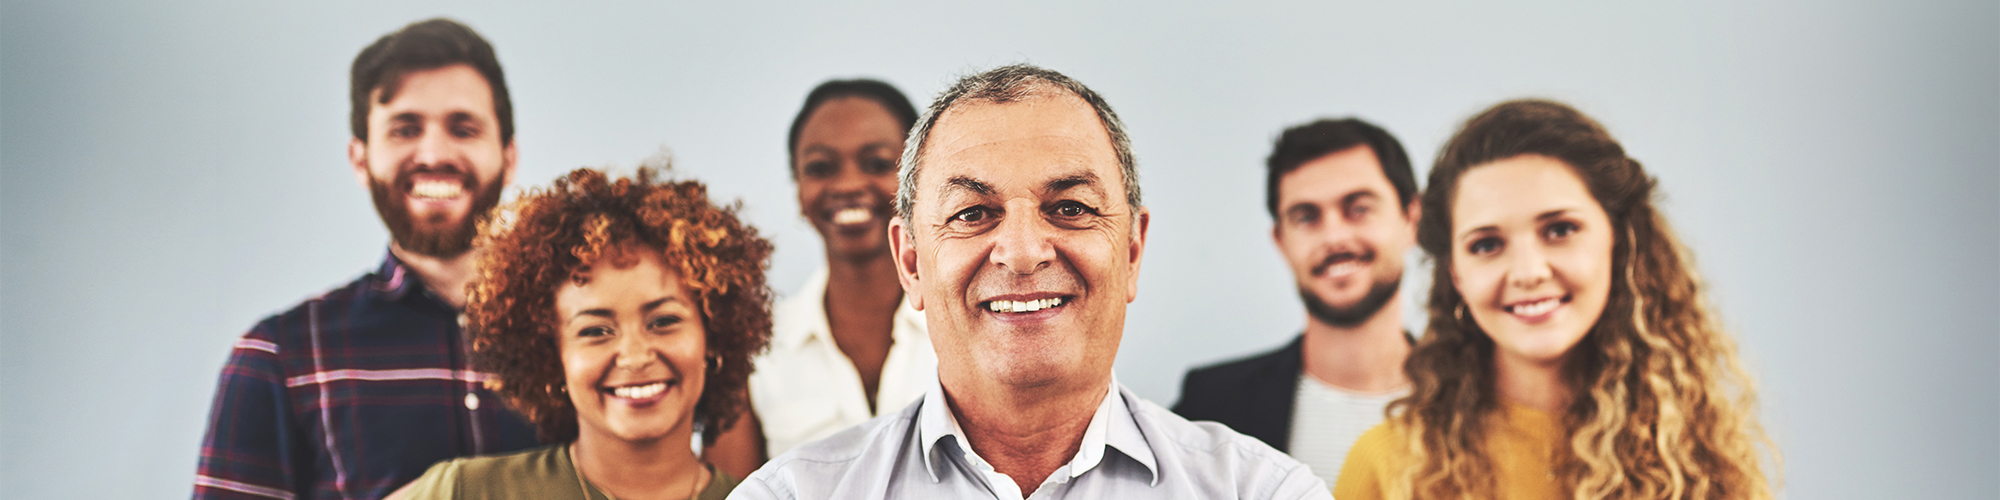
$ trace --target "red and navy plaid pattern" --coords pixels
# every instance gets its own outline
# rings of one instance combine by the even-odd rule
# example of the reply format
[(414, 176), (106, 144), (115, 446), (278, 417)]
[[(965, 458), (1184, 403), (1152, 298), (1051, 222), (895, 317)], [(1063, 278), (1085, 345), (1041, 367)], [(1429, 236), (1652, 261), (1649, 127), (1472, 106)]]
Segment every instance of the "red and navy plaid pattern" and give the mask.
[(490, 375), (470, 370), (468, 340), (461, 330), (458, 311), (426, 291), (416, 276), (391, 254), (376, 272), (261, 322), (237, 341), (222, 372), (200, 458), (192, 496), (197, 499), (378, 499), (417, 477), (435, 462), (460, 456), (506, 452), (538, 445), (532, 426), (481, 385)]

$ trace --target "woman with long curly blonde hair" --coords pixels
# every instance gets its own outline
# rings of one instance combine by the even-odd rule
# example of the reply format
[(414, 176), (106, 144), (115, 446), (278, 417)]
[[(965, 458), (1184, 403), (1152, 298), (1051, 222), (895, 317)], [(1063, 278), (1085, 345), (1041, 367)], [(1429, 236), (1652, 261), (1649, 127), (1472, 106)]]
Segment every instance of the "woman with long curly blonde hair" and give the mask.
[(1334, 493), (1343, 500), (1535, 498), (1614, 499), (1765, 499), (1772, 495), (1762, 464), (1770, 443), (1757, 421), (1753, 385), (1738, 361), (1733, 340), (1718, 326), (1687, 254), (1652, 203), (1655, 182), (1598, 123), (1564, 104), (1523, 99), (1499, 104), (1469, 120), (1445, 146), (1429, 177), (1418, 242), (1435, 260), (1427, 333), (1406, 363), (1413, 394), (1390, 405), (1388, 421), (1363, 436), (1350, 453)]

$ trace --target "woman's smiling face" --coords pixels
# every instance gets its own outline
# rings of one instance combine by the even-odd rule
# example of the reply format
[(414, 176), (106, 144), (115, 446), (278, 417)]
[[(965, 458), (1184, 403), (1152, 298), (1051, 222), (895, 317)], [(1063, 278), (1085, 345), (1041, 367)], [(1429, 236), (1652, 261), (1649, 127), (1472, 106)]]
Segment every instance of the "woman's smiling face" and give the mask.
[[(684, 442), (691, 433), (694, 411), (705, 383), (705, 329), (696, 304), (677, 273), (664, 267), (657, 250), (628, 245), (621, 256), (605, 256), (596, 267), (576, 274), (582, 279), (566, 282), (555, 293), (560, 351), (569, 397), (576, 408), (580, 439), (586, 436), (641, 443), (674, 436)], [(613, 265), (623, 259), (626, 268)]]
[(1456, 289), (1464, 299), (1473, 321), (1495, 341), (1498, 363), (1554, 366), (1581, 340), (1603, 313), (1612, 281), (1612, 252), (1616, 236), (1607, 215), (1571, 167), (1555, 159), (1538, 155), (1523, 155), (1469, 168), (1460, 177), (1451, 207), (1451, 272)]

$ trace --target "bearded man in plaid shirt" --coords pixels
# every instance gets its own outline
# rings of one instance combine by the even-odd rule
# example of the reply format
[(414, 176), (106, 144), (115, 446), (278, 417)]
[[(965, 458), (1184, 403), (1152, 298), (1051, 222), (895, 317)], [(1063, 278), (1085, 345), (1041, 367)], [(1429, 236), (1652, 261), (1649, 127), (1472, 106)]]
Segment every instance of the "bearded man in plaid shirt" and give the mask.
[(357, 180), (370, 191), (376, 209), (393, 236), (385, 260), (373, 273), (258, 323), (238, 341), (222, 371), (194, 483), (193, 498), (378, 499), (415, 478), (435, 462), (459, 456), (513, 451), (538, 444), (532, 426), (481, 385), (489, 376), (470, 369), (470, 349), (459, 311), (465, 300), (465, 286), (474, 276), (476, 220), (495, 206), (515, 170), (512, 113), (504, 78), (491, 46), (473, 30), (447, 19), (415, 23), (379, 39), (356, 56), (352, 69), (350, 163)]

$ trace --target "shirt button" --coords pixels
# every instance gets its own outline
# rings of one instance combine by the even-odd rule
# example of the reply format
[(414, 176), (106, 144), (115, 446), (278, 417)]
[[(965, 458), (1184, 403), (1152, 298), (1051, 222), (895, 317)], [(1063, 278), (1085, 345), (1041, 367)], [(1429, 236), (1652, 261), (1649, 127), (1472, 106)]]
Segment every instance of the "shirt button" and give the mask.
[(477, 410), (480, 406), (480, 401), (477, 395), (472, 393), (469, 393), (465, 395), (464, 404), (469, 410)]
[(458, 325), (462, 328), (466, 328), (469, 322), (468, 317), (464, 314), (459, 314), (456, 319)]

